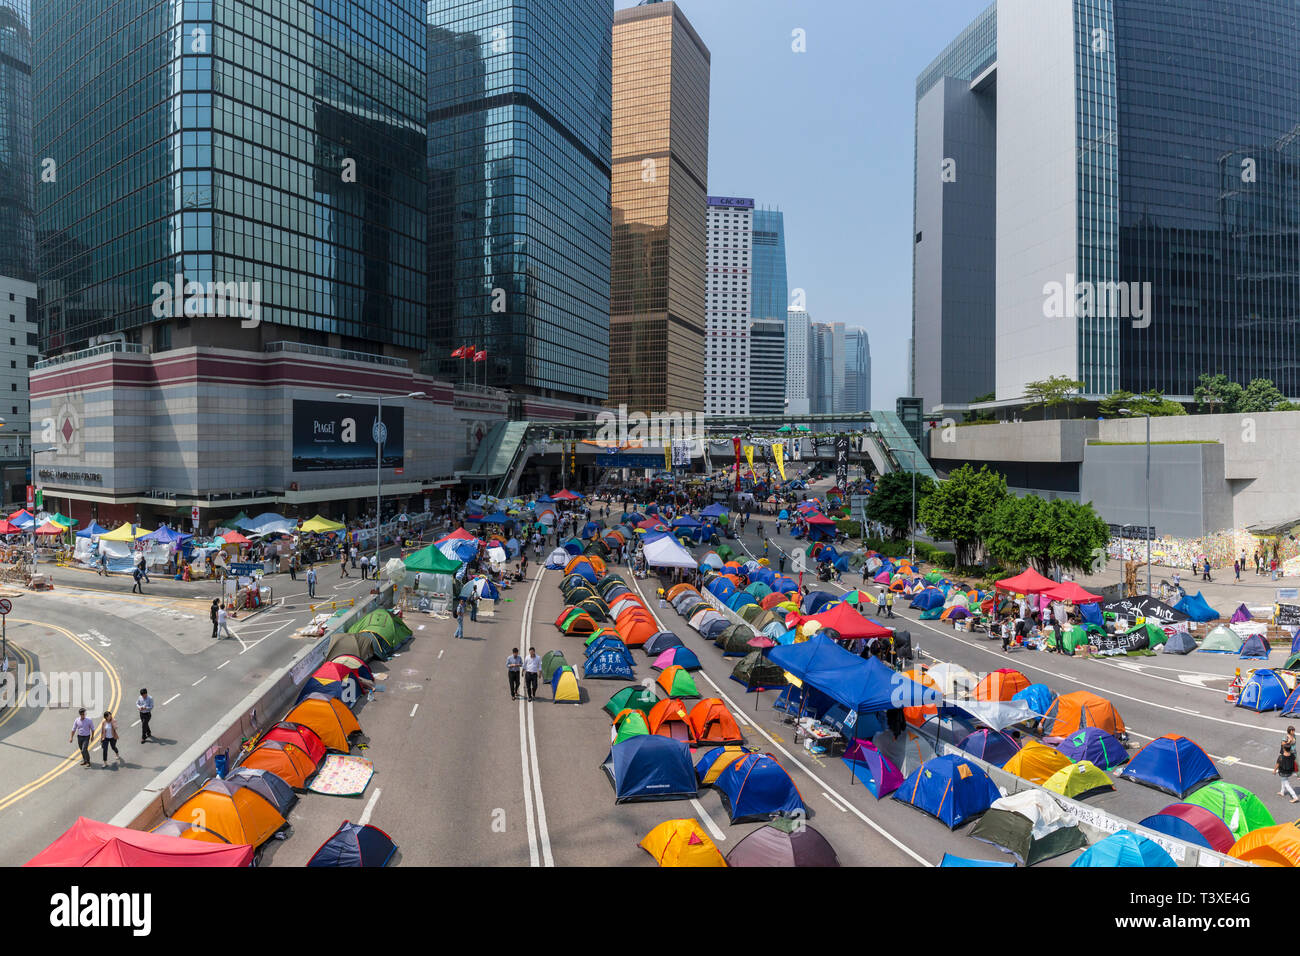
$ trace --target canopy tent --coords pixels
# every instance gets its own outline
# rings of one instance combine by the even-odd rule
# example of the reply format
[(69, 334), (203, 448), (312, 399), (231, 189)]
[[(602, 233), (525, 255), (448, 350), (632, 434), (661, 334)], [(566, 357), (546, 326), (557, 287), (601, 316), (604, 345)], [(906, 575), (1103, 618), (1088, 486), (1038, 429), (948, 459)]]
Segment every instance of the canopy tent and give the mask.
[(39, 536), (53, 536), (63, 534), (68, 530), (66, 527), (47, 521), (39, 527), (35, 529), (33, 533)]
[(841, 639), (848, 640), (854, 639), (887, 638), (892, 636), (893, 632), (872, 622), (848, 604), (842, 602), (837, 604), (829, 610), (799, 618), (798, 623), (802, 624), (814, 619), (824, 628), (830, 628), (839, 633)]
[(145, 540), (168, 544), (182, 543), (193, 538), (192, 534), (177, 531), (167, 527), (163, 526), (151, 533), (142, 537), (141, 540)]
[(1031, 567), (1020, 574), (996, 581), (997, 588), (1015, 593), (1026, 594), (1037, 594), (1045, 592), (1057, 587), (1057, 583), (1043, 576)]
[(149, 534), (147, 530), (139, 526), (127, 523), (123, 523), (111, 532), (104, 533), (99, 536), (101, 540), (125, 542), (132, 542)]
[(318, 514), (302, 524), (300, 530), (305, 533), (330, 533), (344, 530), (346, 526), (340, 523), (328, 520)]
[(1063, 582), (1041, 593), (1053, 601), (1063, 601), (1078, 605), (1103, 602), (1103, 596), (1092, 594), (1075, 582)]
[(775, 647), (769, 653), (769, 659), (789, 673), (854, 712), (870, 713), (902, 706), (920, 706), (938, 703), (938, 695), (934, 689), (915, 682), (883, 664), (876, 658), (864, 659), (853, 654), (823, 634), (816, 634), (804, 643)]
[(839, 867), (840, 863), (834, 849), (822, 834), (812, 826), (802, 822), (779, 818), (753, 831), (741, 839), (726, 856), (726, 864), (731, 867)]
[(250, 534), (262, 535), (279, 534), (290, 534), (297, 530), (296, 520), (273, 513), (267, 512), (239, 523), (237, 527)]
[(1072, 863), (1071, 867), (1177, 867), (1175, 861), (1161, 846), (1150, 839), (1123, 828), (1089, 848)]
[(244, 867), (252, 864), (254, 848), (246, 844), (215, 843), (145, 832), (78, 817), (71, 827), (23, 865), (34, 867)]
[(411, 554), (404, 559), (403, 564), (407, 571), (415, 573), (453, 574), (460, 569), (462, 562), (449, 558), (434, 543)]
[(648, 565), (654, 567), (696, 569), (698, 565), (694, 558), (670, 536), (666, 535), (655, 539), (646, 541), (643, 546), (643, 554)]

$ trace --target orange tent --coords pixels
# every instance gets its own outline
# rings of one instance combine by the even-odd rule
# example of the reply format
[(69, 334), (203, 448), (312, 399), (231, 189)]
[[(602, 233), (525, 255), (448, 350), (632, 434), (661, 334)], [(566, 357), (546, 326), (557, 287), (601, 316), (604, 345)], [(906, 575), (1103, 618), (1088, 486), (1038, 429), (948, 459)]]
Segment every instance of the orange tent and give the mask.
[(744, 587), (741, 578), (735, 574), (728, 573), (720, 576), (728, 580), (739, 589)]
[(700, 593), (693, 585), (688, 582), (682, 582), (671, 587), (666, 593), (666, 599), (671, 602), (684, 593), (689, 592)]
[(273, 741), (260, 744), (241, 762), (239, 766), (265, 770), (278, 776), (294, 789), (305, 789), (306, 781), (316, 772), (317, 764), (300, 748), (288, 743)]
[(218, 844), (228, 844), (221, 835), (191, 823), (171, 818), (167, 818), (148, 832), (156, 834)]
[(201, 827), (219, 835), (231, 843), (260, 846), (287, 822), (267, 800), (249, 788), (243, 786), (229, 794), (213, 790), (199, 790), (171, 815), (173, 819)]
[(1071, 765), (1072, 761), (1060, 751), (1031, 739), (1002, 766), (1004, 770), (1031, 782), (1041, 784), (1045, 782), (1058, 771)]
[(1227, 852), (1230, 857), (1250, 862), (1260, 866), (1293, 867), (1300, 865), (1300, 820), (1273, 826), (1258, 828), (1242, 836)]
[(789, 595), (785, 593), (774, 591), (760, 600), (760, 607), (765, 610), (771, 609), (775, 607), (779, 604), (789, 600)]
[(1016, 693), (1030, 686), (1031, 681), (1018, 670), (1003, 668), (995, 671), (984, 677), (975, 688), (975, 699), (979, 701), (1010, 701)]
[[(903, 708), (905, 718), (909, 724), (919, 727), (931, 716), (937, 716), (937, 705)], [(942, 691), (938, 684), (921, 670), (915, 669), (904, 672), (904, 675), (925, 686), (932, 688), (942, 697)]]
[(694, 738), (701, 745), (712, 744), (716, 745), (739, 744), (743, 743), (743, 737), (737, 723), (727, 708), (719, 698), (703, 698), (691, 709), (688, 720)]
[(1090, 726), (1105, 730), (1114, 735), (1123, 734), (1126, 728), (1121, 716), (1109, 700), (1085, 691), (1078, 691), (1058, 697), (1050, 706), (1044, 719), (1042, 733), (1044, 737), (1064, 737)]
[(353, 713), (340, 700), (331, 699), (319, 694), (311, 694), (290, 711), (284, 721), (303, 725), (313, 730), (327, 748), (346, 754), (350, 752), (349, 735), (362, 731)]
[(278, 741), (292, 744), (307, 753), (313, 763), (318, 765), (324, 758), (326, 749), (318, 736), (308, 727), (301, 725), (281, 722), (264, 734), (260, 742)]
[(619, 620), (617, 627), (622, 640), (627, 647), (642, 647), (658, 632), (658, 628), (648, 616), (629, 616)]
[(647, 717), (647, 724), (651, 734), (663, 736), (688, 743), (694, 746), (697, 742), (690, 722), (688, 713), (681, 701), (671, 698), (660, 701), (652, 707)]

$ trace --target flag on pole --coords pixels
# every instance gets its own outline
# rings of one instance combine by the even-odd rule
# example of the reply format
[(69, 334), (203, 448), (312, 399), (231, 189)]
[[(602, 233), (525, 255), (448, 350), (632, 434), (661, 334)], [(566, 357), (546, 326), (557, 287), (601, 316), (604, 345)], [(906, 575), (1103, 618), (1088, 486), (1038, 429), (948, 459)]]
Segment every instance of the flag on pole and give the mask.
[(464, 346), (458, 348), (450, 353), (450, 357), (456, 358), (460, 358), (464, 356)]
[(475, 362), (483, 362), (486, 360), (487, 354), (485, 350), (479, 350), (474, 353), (473, 360)]

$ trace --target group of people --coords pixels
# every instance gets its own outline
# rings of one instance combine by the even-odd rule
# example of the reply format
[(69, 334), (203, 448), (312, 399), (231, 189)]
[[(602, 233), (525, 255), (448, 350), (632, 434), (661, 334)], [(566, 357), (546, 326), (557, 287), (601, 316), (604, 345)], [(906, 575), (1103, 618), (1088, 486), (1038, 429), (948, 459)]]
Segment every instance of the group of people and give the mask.
[(538, 656), (534, 647), (528, 648), (528, 658), (520, 658), (519, 649), (515, 646), (506, 660), (508, 684), (512, 702), (519, 699), (520, 679), (521, 671), (524, 678), (526, 701), (535, 701), (542, 670), (542, 659)]
[[(90, 743), (96, 731), (95, 721), (88, 717), (86, 707), (78, 708), (78, 716), (74, 721), (69, 738), (70, 743), (75, 740), (80, 751), (82, 767), (91, 767), (92, 763), (89, 749)], [(108, 766), (108, 753), (111, 748), (120, 766), (123, 758), (118, 748), (119, 730), (116, 718), (111, 710), (104, 710), (98, 728), (100, 739), (103, 765)], [(150, 725), (154, 701), (145, 688), (141, 688), (136, 704), (141, 726), (141, 744), (153, 738)]]

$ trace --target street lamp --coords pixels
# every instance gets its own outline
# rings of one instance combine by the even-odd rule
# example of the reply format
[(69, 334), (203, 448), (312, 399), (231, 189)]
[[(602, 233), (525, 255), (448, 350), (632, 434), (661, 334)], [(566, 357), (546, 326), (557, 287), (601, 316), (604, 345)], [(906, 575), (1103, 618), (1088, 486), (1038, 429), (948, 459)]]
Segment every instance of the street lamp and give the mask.
[[(374, 395), (377, 405), (377, 417), (372, 430), (372, 437), (376, 444), (376, 485), (375, 554), (375, 573), (378, 574), (380, 553), (380, 528), (382, 517), (382, 446), (388, 434), (382, 420), (382, 395)], [(421, 399), (429, 397), (424, 391), (407, 392), (406, 399)], [(358, 396), (348, 392), (335, 393), (337, 399), (351, 399)], [(363, 398), (372, 397), (362, 395)]]
[[(1151, 522), (1150, 495), (1151, 442), (1150, 424), (1151, 420), (1150, 412), (1143, 413), (1146, 420), (1146, 523), (1145, 534), (1147, 545), (1147, 556), (1146, 560), (1147, 570), (1148, 596), (1152, 595), (1151, 544), (1152, 529)], [(1118, 409), (1120, 414), (1127, 415), (1132, 414), (1132, 410), (1125, 408)]]

